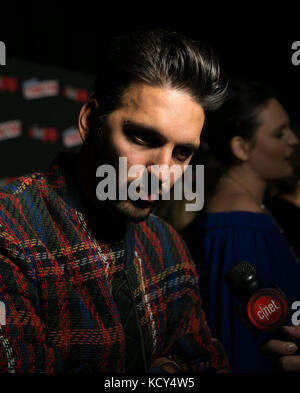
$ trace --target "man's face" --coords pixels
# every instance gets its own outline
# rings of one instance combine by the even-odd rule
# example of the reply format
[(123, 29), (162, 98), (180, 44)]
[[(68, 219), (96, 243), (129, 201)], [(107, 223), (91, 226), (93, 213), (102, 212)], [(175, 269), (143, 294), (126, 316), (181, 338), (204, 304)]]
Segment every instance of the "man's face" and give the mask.
[[(118, 157), (127, 157), (127, 169), (134, 165), (143, 165), (149, 174), (153, 165), (166, 165), (170, 167), (175, 164), (182, 168), (189, 163), (194, 151), (198, 149), (200, 142), (200, 136), (205, 118), (203, 109), (187, 92), (166, 87), (154, 87), (144, 84), (133, 84), (123, 95), (120, 106), (107, 117), (106, 123), (105, 148), (109, 163), (116, 167)], [(151, 199), (151, 189), (148, 195), (144, 196), (143, 200), (134, 201), (129, 198), (125, 200), (119, 200), (114, 203), (115, 208), (130, 221), (141, 221), (147, 218), (157, 202)], [(127, 171), (127, 179), (117, 179), (117, 183), (126, 181), (128, 187), (136, 177), (129, 176)], [(159, 186), (162, 187), (165, 178), (163, 172), (159, 174)], [(173, 176), (170, 180), (170, 188), (175, 180)]]

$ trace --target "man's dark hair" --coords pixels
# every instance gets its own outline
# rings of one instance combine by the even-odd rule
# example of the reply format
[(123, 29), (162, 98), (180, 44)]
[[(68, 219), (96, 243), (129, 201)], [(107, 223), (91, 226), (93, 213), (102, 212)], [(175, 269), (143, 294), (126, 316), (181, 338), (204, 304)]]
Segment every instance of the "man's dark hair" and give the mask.
[(172, 88), (179, 89), (187, 92), (202, 106), (205, 111), (217, 109), (223, 103), (227, 90), (227, 84), (226, 79), (221, 71), (218, 59), (211, 48), (204, 44), (200, 44), (178, 33), (159, 30), (130, 33), (114, 39), (109, 49), (108, 55), (103, 58), (94, 87), (94, 96), (99, 102), (101, 115), (108, 114), (119, 106), (122, 95), (131, 84), (140, 82), (151, 86), (158, 87), (170, 86)]

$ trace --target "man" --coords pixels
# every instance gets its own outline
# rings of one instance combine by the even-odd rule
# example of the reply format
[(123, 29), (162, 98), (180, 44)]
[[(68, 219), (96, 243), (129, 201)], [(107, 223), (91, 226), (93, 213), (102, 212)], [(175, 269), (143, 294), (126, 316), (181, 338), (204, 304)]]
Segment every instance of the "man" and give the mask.
[[(165, 177), (165, 173), (159, 173), (159, 188), (139, 198), (101, 200), (104, 191), (99, 192), (101, 176), (97, 170), (107, 164), (116, 169), (117, 191), (129, 189), (137, 178), (128, 171), (134, 165), (142, 165), (152, 177), (151, 168), (155, 165), (171, 166), (175, 164), (182, 168), (189, 163), (194, 151), (198, 148), (206, 110), (213, 110), (223, 103), (226, 89), (217, 60), (211, 51), (175, 33), (156, 31), (132, 34), (116, 39), (103, 63), (95, 84), (94, 95), (83, 107), (79, 115), (79, 131), (84, 143), (79, 157), (61, 153), (46, 174), (35, 173), (17, 180), (1, 190), (0, 215), (1, 232), (0, 297), (6, 308), (6, 324), (1, 327), (0, 346), (0, 369), (4, 372), (141, 372), (160, 370), (167, 372), (190, 371), (229, 371), (221, 344), (211, 337), (202, 309), (197, 289), (197, 275), (189, 253), (178, 234), (167, 224), (151, 213), (162, 193)], [(123, 176), (118, 168), (119, 158), (126, 158), (128, 170)], [(170, 185), (176, 180), (173, 175)]]

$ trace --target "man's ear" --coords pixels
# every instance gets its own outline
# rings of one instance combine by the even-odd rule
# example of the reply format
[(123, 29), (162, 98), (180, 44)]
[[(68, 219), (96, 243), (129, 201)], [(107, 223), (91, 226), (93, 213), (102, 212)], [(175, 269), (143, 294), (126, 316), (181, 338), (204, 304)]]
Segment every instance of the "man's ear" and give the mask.
[(251, 146), (250, 142), (239, 136), (236, 136), (232, 138), (230, 142), (230, 146), (231, 150), (235, 157), (242, 161), (247, 161), (250, 157), (251, 150)]
[(98, 120), (99, 116), (99, 106), (98, 102), (94, 97), (84, 104), (80, 111), (78, 119), (78, 128), (82, 141), (85, 142), (87, 138), (88, 135), (94, 130)]

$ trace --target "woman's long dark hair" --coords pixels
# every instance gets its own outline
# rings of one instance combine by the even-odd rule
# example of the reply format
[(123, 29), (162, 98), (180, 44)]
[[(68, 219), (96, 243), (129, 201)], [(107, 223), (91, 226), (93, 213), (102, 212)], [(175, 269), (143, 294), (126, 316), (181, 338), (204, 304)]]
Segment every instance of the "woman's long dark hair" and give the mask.
[(235, 80), (230, 83), (230, 92), (225, 102), (221, 108), (207, 116), (206, 128), (203, 132), (203, 137), (217, 160), (225, 169), (237, 162), (236, 159), (232, 153), (230, 147), (230, 141), (235, 136), (239, 136), (248, 141), (254, 139), (255, 133), (260, 124), (259, 115), (271, 98), (277, 98), (277, 93), (271, 88), (257, 81)]

